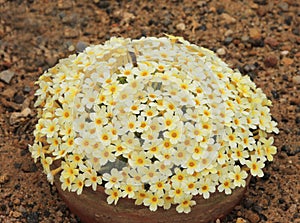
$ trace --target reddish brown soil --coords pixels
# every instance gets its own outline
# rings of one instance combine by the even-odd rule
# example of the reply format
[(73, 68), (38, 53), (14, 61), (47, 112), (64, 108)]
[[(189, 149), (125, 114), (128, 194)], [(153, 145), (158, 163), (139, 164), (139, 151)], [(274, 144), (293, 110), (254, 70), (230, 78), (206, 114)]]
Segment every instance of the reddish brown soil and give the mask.
[(81, 222), (68, 209), (59, 197), (54, 186), (49, 185), (40, 165), (34, 163), (28, 151), (28, 145), (33, 142), (33, 131), (36, 120), (36, 111), (33, 106), (36, 87), (34, 83), (41, 74), (60, 59), (81, 50), (88, 44), (99, 44), (112, 36), (136, 38), (143, 36), (161, 36), (165, 33), (183, 36), (189, 41), (216, 51), (231, 66), (237, 68), (244, 74), (248, 74), (273, 102), (272, 114), (279, 124), (280, 133), (275, 136), (275, 144), (279, 149), (274, 161), (266, 166), (264, 178), (253, 178), (245, 198), (222, 222), (249, 222), (253, 223), (262, 222), (300, 222), (299, 203), (300, 186), (299, 182), (300, 164), (299, 157), (300, 153), (300, 54), (299, 50), (300, 38), (300, 11), (299, 2), (295, 0), (251, 0), (247, 1), (227, 0), (192, 1), (188, 0), (148, 1), (60, 0), (56, 1), (44, 0), (39, 1), (29, 0), (0, 0), (0, 222)]

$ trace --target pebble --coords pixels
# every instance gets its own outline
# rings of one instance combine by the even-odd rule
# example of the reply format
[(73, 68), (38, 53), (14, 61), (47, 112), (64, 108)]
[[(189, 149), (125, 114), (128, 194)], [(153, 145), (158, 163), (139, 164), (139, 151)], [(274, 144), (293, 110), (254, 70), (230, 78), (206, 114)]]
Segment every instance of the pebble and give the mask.
[(18, 104), (22, 104), (24, 102), (25, 98), (24, 96), (18, 93), (14, 95), (13, 100), (14, 102)]
[(246, 223), (248, 222), (244, 219), (239, 217), (238, 219), (237, 217), (236, 223)]
[(267, 4), (267, 0), (254, 0), (253, 2), (259, 5), (266, 5)]
[(271, 37), (267, 37), (266, 39), (265, 37), (264, 43), (272, 47), (273, 48), (277, 47), (279, 44), (279, 42), (275, 39)]
[(227, 24), (232, 24), (236, 23), (236, 19), (230, 15), (226, 13), (222, 13), (221, 15), (221, 19), (223, 19), (224, 23)]
[(185, 29), (186, 27), (184, 23), (179, 23), (176, 25), (176, 29), (180, 31), (186, 30)]
[(110, 1), (102, 0), (94, 0), (94, 2), (97, 6), (98, 7), (102, 9), (104, 9), (109, 8), (110, 4)]
[(289, 6), (287, 2), (280, 2), (278, 5), (278, 6), (281, 10), (285, 12), (289, 10)]
[(15, 93), (15, 89), (14, 89), (11, 87), (8, 88), (2, 92), (1, 91), (1, 95), (8, 99), (13, 98), (13, 97)]
[(8, 70), (3, 70), (5, 71), (0, 72), (0, 80), (4, 81), (5, 83), (9, 84), (11, 80), (15, 75), (16, 74), (12, 71)]
[(15, 198), (17, 199), (14, 199), (13, 203), (16, 205), (20, 205), (21, 202), (19, 198)]
[(296, 84), (300, 84), (300, 75), (295, 75), (297, 76), (293, 76), (292, 81)]
[(281, 51), (280, 54), (284, 56), (288, 55), (289, 53), (289, 51), (287, 50), (283, 50), (285, 51)]
[(229, 45), (233, 40), (233, 38), (229, 36), (227, 36), (224, 41), (225, 46), (226, 45)]
[(26, 208), (22, 205), (20, 205), (18, 209), (19, 212), (24, 213), (26, 212)]
[(261, 220), (260, 219), (259, 215), (251, 211), (247, 211), (245, 214), (245, 216), (250, 222), (251, 223), (257, 223)]
[(8, 182), (9, 182), (10, 178), (10, 176), (6, 173), (4, 173), (4, 174), (0, 176), (0, 184), (4, 184)]
[(76, 51), (79, 52), (83, 52), (88, 45), (86, 42), (79, 41), (76, 45)]
[(76, 29), (74, 29), (67, 27), (64, 29), (64, 36), (67, 38), (75, 38), (79, 35), (79, 31)]
[(300, 28), (296, 27), (292, 29), (292, 33), (298, 36), (300, 35)]
[(286, 16), (284, 20), (285, 24), (290, 26), (292, 22), (293, 18), (292, 16)]
[(249, 31), (250, 38), (254, 40), (260, 40), (261, 38), (261, 31), (257, 28), (250, 28)]
[(75, 46), (74, 45), (70, 45), (68, 48), (69, 51), (71, 52), (75, 50)]
[(47, 55), (49, 56), (46, 56), (45, 60), (49, 67), (53, 67), (57, 62), (58, 61), (57, 58), (51, 55)]
[(278, 60), (276, 56), (274, 55), (268, 55), (264, 60), (264, 65), (267, 67), (275, 67), (277, 64)]
[(73, 1), (69, 0), (59, 0), (57, 4), (59, 9), (65, 9), (63, 10), (68, 9), (72, 8), (73, 4)]
[(23, 92), (25, 93), (29, 93), (31, 91), (31, 87), (26, 85), (26, 86), (23, 87)]
[(243, 42), (247, 42), (249, 40), (249, 36), (243, 35), (241, 38), (242, 43)]
[(274, 99), (279, 99), (279, 95), (277, 91), (273, 90), (272, 89), (271, 93)]
[(10, 211), (10, 216), (15, 217), (13, 218), (18, 218), (23, 214), (21, 212), (17, 211), (12, 211), (11, 213)]
[(233, 34), (234, 32), (230, 29), (228, 29), (224, 34), (225, 37), (227, 37)]
[(72, 27), (75, 27), (78, 21), (78, 15), (76, 13), (72, 13), (74, 14), (64, 16), (62, 19), (62, 23), (68, 25)]
[(284, 66), (288, 66), (292, 64), (293, 64), (294, 60), (290, 58), (286, 57), (285, 56), (282, 60), (282, 62)]
[(21, 121), (21, 119), (29, 116), (29, 114), (30, 116), (32, 112), (30, 108), (26, 108), (24, 109), (20, 112), (12, 112), (10, 116), (9, 123), (12, 125), (17, 123)]
[(226, 50), (224, 48), (221, 48), (217, 49), (216, 53), (221, 56), (225, 55), (226, 54)]
[(26, 218), (27, 222), (28, 223), (34, 223), (39, 222), (39, 213), (37, 212), (31, 212), (29, 213), (28, 214)]

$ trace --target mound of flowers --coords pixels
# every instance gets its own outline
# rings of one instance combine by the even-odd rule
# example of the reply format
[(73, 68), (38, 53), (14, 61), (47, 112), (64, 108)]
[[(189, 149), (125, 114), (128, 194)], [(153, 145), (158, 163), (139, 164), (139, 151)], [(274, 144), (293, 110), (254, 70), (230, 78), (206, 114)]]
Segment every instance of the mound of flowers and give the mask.
[(151, 211), (155, 211), (159, 206), (167, 210), (174, 204), (179, 213), (188, 213), (195, 204), (193, 197), (199, 195), (207, 199), (217, 191), (229, 194), (237, 187), (245, 187), (247, 175), (262, 177), (262, 170), (267, 160), (271, 162), (276, 151), (272, 137), (268, 137), (267, 133), (278, 132), (277, 123), (272, 120), (269, 107), (271, 103), (261, 89), (257, 88), (248, 76), (242, 76), (238, 70), (233, 70), (210, 50), (192, 44), (180, 37), (167, 36), (159, 38), (149, 37), (136, 40), (120, 38), (113, 38), (101, 45), (90, 46), (83, 52), (60, 60), (58, 64), (44, 73), (37, 82), (40, 88), (36, 91), (39, 120), (34, 131), (35, 141), (29, 148), (35, 162), (40, 161), (49, 181), (53, 183), (54, 175), (59, 174), (62, 189), (72, 191), (80, 195), (86, 186), (95, 190), (100, 186), (105, 188), (108, 204), (117, 204), (118, 200), (126, 197), (135, 200), (135, 204), (148, 206)]

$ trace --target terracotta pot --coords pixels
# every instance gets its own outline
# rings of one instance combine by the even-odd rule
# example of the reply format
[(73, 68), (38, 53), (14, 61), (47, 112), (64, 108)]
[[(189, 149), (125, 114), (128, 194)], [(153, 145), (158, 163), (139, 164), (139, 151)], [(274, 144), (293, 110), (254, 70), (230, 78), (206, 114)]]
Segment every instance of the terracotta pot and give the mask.
[[(194, 199), (197, 203), (188, 214), (180, 213), (182, 214), (177, 213), (174, 205), (169, 210), (165, 210), (162, 208), (158, 208), (157, 211), (153, 212), (143, 205), (134, 205), (134, 199), (120, 198), (117, 205), (109, 205), (106, 201), (107, 196), (102, 187), (98, 187), (97, 191), (94, 191), (90, 188), (84, 188), (83, 192), (80, 196), (75, 193), (61, 190), (61, 185), (57, 177), (54, 181), (60, 195), (72, 212), (79, 217), (82, 222), (89, 223), (159, 223), (180, 223), (184, 222), (195, 223), (206, 223), (223, 217), (231, 211), (240, 201), (245, 193), (247, 187), (243, 188), (236, 188), (231, 195), (226, 195), (223, 193), (215, 193), (211, 195), (209, 199), (205, 199), (200, 196), (195, 197)], [(250, 178), (249, 176), (247, 180), (247, 185), (249, 184)]]

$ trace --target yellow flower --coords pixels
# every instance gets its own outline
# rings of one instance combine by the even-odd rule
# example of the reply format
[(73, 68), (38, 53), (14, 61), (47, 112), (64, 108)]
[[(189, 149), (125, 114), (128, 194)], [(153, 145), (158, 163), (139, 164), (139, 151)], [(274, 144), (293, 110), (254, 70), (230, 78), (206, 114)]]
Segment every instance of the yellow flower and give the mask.
[(191, 207), (197, 204), (196, 203), (194, 200), (190, 200), (192, 199), (192, 197), (190, 194), (189, 196), (185, 196), (185, 197), (176, 208), (176, 211), (179, 213), (183, 213), (181, 212), (187, 213), (191, 212)]
[(262, 141), (264, 144), (262, 147), (265, 152), (265, 153), (267, 157), (268, 161), (273, 161), (273, 155), (276, 154), (277, 150), (278, 149), (274, 146), (272, 146), (274, 140), (273, 137), (270, 137), (268, 140), (264, 138), (263, 139)]
[(156, 211), (158, 207), (159, 206), (163, 206), (163, 202), (164, 202), (162, 198), (155, 193), (148, 192), (148, 193), (147, 197), (146, 197), (143, 202), (144, 204), (145, 205), (150, 207), (148, 208), (152, 211)]
[(96, 171), (94, 170), (90, 171), (92, 172), (85, 172), (84, 175), (86, 179), (85, 182), (85, 186), (90, 187), (88, 186), (92, 186), (92, 188), (95, 192), (96, 191), (97, 185), (101, 185), (102, 183), (102, 178), (99, 176), (98, 176)]
[(107, 197), (107, 201), (109, 205), (110, 204), (114, 203), (116, 205), (118, 201), (121, 196), (121, 192), (116, 188), (111, 188), (113, 189), (107, 189), (106, 188), (105, 193), (110, 196)]
[(185, 197), (186, 196), (182, 187), (180, 183), (178, 182), (173, 182), (172, 185), (172, 187), (170, 191), (169, 192), (169, 196), (173, 198), (175, 203), (181, 202)]
[(254, 176), (262, 177), (264, 175), (262, 169), (265, 165), (263, 161), (262, 160), (258, 160), (256, 156), (254, 155), (252, 155), (251, 158), (251, 160), (247, 160), (246, 163), (246, 164), (250, 169), (251, 174)]
[(124, 197), (133, 198), (135, 195), (136, 187), (134, 185), (126, 183), (121, 183), (120, 189), (122, 189), (121, 196)]
[(246, 171), (242, 170), (241, 170), (240, 166), (236, 166), (238, 165), (234, 166), (233, 170), (234, 171), (229, 173), (229, 176), (233, 181), (234, 186), (240, 187), (240, 186), (244, 187), (246, 186), (246, 182), (245, 179), (247, 178), (247, 174)]
[(79, 174), (75, 179), (72, 184), (71, 187), (71, 191), (74, 192), (76, 191), (77, 195), (80, 195), (82, 192), (84, 184), (85, 178), (83, 174)]
[(59, 120), (56, 118), (55, 118), (51, 120), (50, 119), (46, 119), (44, 123), (44, 127), (41, 131), (41, 133), (45, 134), (48, 138), (50, 138), (54, 136), (54, 135), (57, 134), (58, 129), (59, 131), (59, 127), (60, 125), (58, 123)]

